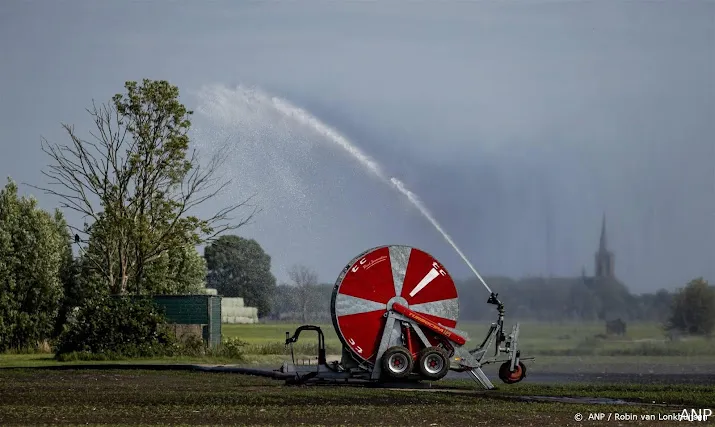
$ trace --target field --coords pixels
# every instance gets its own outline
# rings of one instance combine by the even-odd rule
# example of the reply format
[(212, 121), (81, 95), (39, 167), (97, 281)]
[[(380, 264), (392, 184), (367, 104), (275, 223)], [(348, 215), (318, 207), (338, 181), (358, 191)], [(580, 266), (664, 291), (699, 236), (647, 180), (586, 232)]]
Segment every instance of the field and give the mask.
[[(537, 356), (537, 361), (527, 362), (527, 366), (533, 365), (535, 370), (552, 373), (559, 372), (567, 373), (576, 372), (671, 373), (715, 372), (715, 341), (702, 338), (683, 339), (679, 341), (668, 341), (657, 324), (647, 323), (628, 325), (626, 336), (604, 338), (599, 336), (605, 333), (603, 323), (544, 323), (526, 322), (521, 324), (520, 343), (523, 356)], [(237, 337), (247, 342), (247, 363), (255, 365), (275, 365), (288, 358), (283, 343), (287, 330), (292, 335), (298, 324), (262, 324), (258, 325), (223, 325), (223, 334), (228, 337)], [(315, 357), (317, 340), (314, 332), (304, 332), (295, 346), (296, 354)], [(328, 354), (338, 358), (341, 346), (332, 324), (320, 325), (325, 334)], [(481, 341), (487, 331), (488, 323), (460, 323), (459, 328), (469, 334), (473, 342)]]
[[(691, 338), (675, 342), (666, 340), (664, 333), (656, 323), (637, 323), (628, 325), (627, 334), (622, 337), (603, 337), (605, 330), (603, 323), (546, 323), (526, 322), (521, 324), (520, 343), (523, 352), (543, 356), (684, 356), (691, 357), (708, 356), (715, 357), (715, 340)], [(268, 324), (253, 325), (223, 325), (223, 336), (241, 338), (252, 345), (251, 353), (275, 354), (277, 345), (281, 347), (287, 331), (293, 333), (298, 324)], [(458, 328), (468, 333), (473, 342), (481, 341), (488, 329), (488, 323), (459, 323)], [(325, 334), (328, 353), (338, 354), (341, 347), (332, 324), (319, 324)], [(301, 343), (315, 342), (313, 333), (307, 331), (305, 339), (301, 334)], [(307, 352), (310, 346), (298, 346)], [(308, 354), (315, 352), (311, 350)]]
[[(604, 328), (603, 323), (545, 323), (525, 322), (521, 324), (520, 343), (523, 355), (538, 357), (535, 361), (525, 361), (533, 372), (565, 373), (582, 372), (666, 373), (715, 373), (715, 339), (685, 338), (679, 341), (667, 341), (659, 326), (651, 323), (629, 324), (626, 336), (603, 338)], [(290, 359), (290, 352), (284, 347), (285, 332), (292, 334), (300, 324), (274, 323), (248, 325), (222, 325), (223, 338), (237, 338), (246, 342), (244, 360), (221, 359), (205, 357), (185, 357), (169, 359), (142, 360), (141, 363), (186, 362), (219, 363), (277, 367), (283, 362)], [(0, 355), (0, 366), (34, 366), (59, 364), (48, 354), (27, 355)], [(317, 352), (317, 338), (314, 332), (308, 331), (301, 334), (299, 342), (295, 344), (296, 356), (302, 359), (315, 359)], [(328, 358), (339, 358), (341, 346), (332, 324), (319, 324), (325, 333)], [(488, 323), (459, 323), (459, 329), (464, 330), (471, 338), (470, 344), (481, 340), (486, 332)], [(79, 361), (66, 363), (86, 363)]]
[[(472, 391), (467, 383), (449, 382), (457, 389), (450, 392), (372, 389), (353, 387), (286, 387), (277, 382), (257, 378), (226, 374), (136, 371), (39, 371), (14, 370), (0, 372), (0, 425), (265, 425), (350, 425), (469, 426), (478, 425), (501, 426), (545, 426), (595, 425), (599, 422), (575, 422), (576, 413), (587, 414), (596, 412), (661, 416), (680, 411), (684, 408), (713, 406), (712, 387), (641, 386), (575, 386), (555, 387), (520, 385), (508, 388), (504, 394)], [(674, 406), (630, 406), (587, 403), (573, 404), (518, 401), (512, 397), (518, 395), (553, 395), (592, 396), (607, 395), (612, 398), (628, 398), (648, 402), (664, 400)], [(674, 422), (632, 420), (614, 425), (678, 425)]]
[[(62, 363), (53, 361), (50, 354), (0, 354), (0, 399), (0, 425), (296, 425), (375, 425), (450, 426), (454, 425), (541, 426), (594, 425), (600, 421), (573, 421), (576, 413), (655, 415), (656, 420), (622, 420), (615, 425), (677, 425), (677, 421), (665, 422), (656, 418), (688, 408), (715, 408), (715, 348), (712, 341), (701, 339), (667, 342), (656, 325), (629, 325), (627, 336), (618, 338), (596, 337), (604, 331), (599, 324), (548, 324), (524, 323), (521, 329), (523, 354), (537, 356), (537, 361), (527, 363), (529, 375), (523, 383), (509, 386), (498, 383), (498, 391), (479, 391), (470, 380), (457, 379), (443, 380), (438, 384), (450, 390), (404, 390), (326, 386), (290, 387), (278, 381), (233, 374), (167, 371), (89, 369), (54, 371), (18, 368), (91, 363), (78, 361)], [(122, 364), (141, 362), (158, 364), (175, 363), (231, 364), (277, 368), (289, 355), (283, 344), (286, 330), (292, 334), (297, 324), (262, 324), (258, 325), (223, 325), (223, 335), (246, 342), (244, 359), (232, 360), (203, 357), (110, 362)], [(301, 358), (315, 357), (316, 334), (307, 331), (296, 346)], [(340, 345), (331, 325), (321, 325), (326, 335), (328, 353), (337, 358)], [(486, 324), (459, 324), (476, 342), (485, 332)], [(616, 382), (607, 379), (614, 373), (632, 374), (629, 379)], [(626, 406), (602, 399), (620, 399), (639, 404)], [(709, 379), (690, 380), (694, 373), (710, 374)], [(665, 383), (661, 374), (679, 374)], [(494, 377), (494, 370), (486, 369), (487, 374)], [(550, 402), (545, 396), (556, 397)]]

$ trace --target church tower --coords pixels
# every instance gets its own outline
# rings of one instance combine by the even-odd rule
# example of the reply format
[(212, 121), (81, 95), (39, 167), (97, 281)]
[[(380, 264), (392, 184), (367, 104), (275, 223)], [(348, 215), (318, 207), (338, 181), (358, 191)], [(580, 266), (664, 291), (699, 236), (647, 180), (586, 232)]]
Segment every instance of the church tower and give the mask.
[(605, 212), (602, 221), (602, 225), (600, 238), (599, 249), (595, 256), (595, 277), (601, 277), (614, 278), (614, 256), (612, 252), (608, 251), (606, 233), (606, 223)]

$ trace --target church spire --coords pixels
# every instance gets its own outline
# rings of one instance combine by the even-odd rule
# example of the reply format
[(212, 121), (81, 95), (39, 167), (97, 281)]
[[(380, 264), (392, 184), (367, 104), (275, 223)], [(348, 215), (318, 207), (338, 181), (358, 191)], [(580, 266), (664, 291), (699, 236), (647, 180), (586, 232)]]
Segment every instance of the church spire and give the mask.
[(605, 212), (602, 219), (602, 225), (598, 252), (595, 255), (595, 277), (608, 277), (612, 278), (615, 277), (614, 272), (614, 254), (608, 251), (606, 233), (606, 223)]
[(602, 221), (602, 225), (600, 237), (599, 251), (603, 253), (607, 252), (608, 251), (607, 247), (606, 228), (606, 220), (605, 211), (603, 214)]

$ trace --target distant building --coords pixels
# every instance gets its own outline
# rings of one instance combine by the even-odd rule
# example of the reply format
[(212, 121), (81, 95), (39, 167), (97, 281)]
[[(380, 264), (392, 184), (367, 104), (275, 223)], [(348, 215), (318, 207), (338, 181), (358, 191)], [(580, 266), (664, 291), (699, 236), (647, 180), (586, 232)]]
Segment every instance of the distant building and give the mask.
[(594, 276), (588, 278), (583, 270), (582, 273), (582, 283), (592, 292), (601, 297), (603, 301), (607, 301), (604, 306), (599, 307), (598, 311), (600, 318), (605, 320), (612, 319), (625, 315), (633, 309), (632, 296), (625, 285), (616, 278), (615, 269), (615, 258), (614, 253), (609, 250), (608, 246), (606, 224), (606, 217), (604, 212), (602, 220), (598, 251), (595, 254)]
[(606, 218), (604, 213), (603, 217), (600, 237), (599, 248), (595, 255), (595, 276), (602, 278), (615, 278), (614, 269), (614, 254), (608, 250), (607, 246), (606, 227)]

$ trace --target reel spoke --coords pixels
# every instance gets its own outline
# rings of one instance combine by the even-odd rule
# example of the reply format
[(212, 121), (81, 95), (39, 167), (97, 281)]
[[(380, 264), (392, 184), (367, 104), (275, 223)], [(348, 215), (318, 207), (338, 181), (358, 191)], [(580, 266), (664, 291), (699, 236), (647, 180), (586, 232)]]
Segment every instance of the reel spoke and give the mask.
[(454, 299), (450, 299), (412, 305), (410, 307), (413, 311), (417, 312), (434, 321), (451, 328), (455, 327), (458, 319), (459, 309), (459, 305), (458, 301), (455, 297)]

